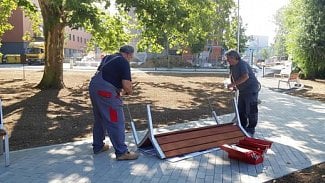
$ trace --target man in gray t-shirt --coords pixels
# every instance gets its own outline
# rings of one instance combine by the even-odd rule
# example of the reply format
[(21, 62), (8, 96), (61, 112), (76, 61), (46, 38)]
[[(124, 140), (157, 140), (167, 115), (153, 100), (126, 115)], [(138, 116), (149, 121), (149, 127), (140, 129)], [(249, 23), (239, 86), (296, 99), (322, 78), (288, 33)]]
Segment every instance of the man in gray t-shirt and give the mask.
[(260, 85), (253, 72), (250, 66), (244, 61), (240, 57), (239, 53), (234, 50), (229, 50), (225, 55), (227, 60), (230, 65), (231, 84), (228, 85), (228, 88), (234, 88), (239, 90), (238, 105), (239, 116), (241, 124), (248, 133), (253, 136), (255, 132), (255, 128), (257, 124), (258, 118), (258, 94)]

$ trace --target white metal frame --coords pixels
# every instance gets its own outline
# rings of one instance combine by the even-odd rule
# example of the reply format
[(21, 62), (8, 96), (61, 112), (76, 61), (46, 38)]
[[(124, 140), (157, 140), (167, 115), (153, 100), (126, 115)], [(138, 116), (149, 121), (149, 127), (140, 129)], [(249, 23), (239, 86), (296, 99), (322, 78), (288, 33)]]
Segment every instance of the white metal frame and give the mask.
[(238, 126), (241, 130), (246, 136), (251, 137), (246, 131), (241, 124), (239, 113), (238, 108), (238, 95), (239, 95), (237, 92), (233, 100), (234, 102), (235, 113), (237, 120), (237, 124)]
[(149, 136), (153, 145), (157, 151), (158, 154), (161, 159), (162, 159), (166, 158), (165, 154), (164, 154), (159, 145), (157, 141), (154, 136), (154, 131), (152, 122), (152, 118), (151, 113), (150, 106), (148, 103), (147, 108), (148, 124)]
[[(7, 131), (6, 134), (4, 137), (4, 141), (5, 145), (4, 146), (5, 154), (4, 158), (5, 156), (5, 166), (9, 166), (10, 165), (9, 154), (9, 139)], [(6, 131), (4, 128), (3, 122), (4, 122), (3, 118), (2, 105), (1, 98), (0, 100), (0, 129), (2, 129)], [(1, 136), (1, 140), (0, 138), (1, 142), (3, 140)], [(1, 145), (2, 147), (2, 142)]]
[(150, 106), (149, 104), (145, 107), (147, 107), (147, 120), (148, 130), (147, 132), (141, 140), (139, 139), (135, 125), (133, 119), (131, 119), (131, 124), (132, 132), (135, 142), (137, 146), (137, 147), (141, 147), (147, 140), (150, 140), (151, 144), (153, 145), (157, 152), (160, 158), (162, 159), (166, 158), (165, 154), (164, 154), (159, 145), (157, 141), (154, 136), (154, 128), (153, 128), (151, 112)]

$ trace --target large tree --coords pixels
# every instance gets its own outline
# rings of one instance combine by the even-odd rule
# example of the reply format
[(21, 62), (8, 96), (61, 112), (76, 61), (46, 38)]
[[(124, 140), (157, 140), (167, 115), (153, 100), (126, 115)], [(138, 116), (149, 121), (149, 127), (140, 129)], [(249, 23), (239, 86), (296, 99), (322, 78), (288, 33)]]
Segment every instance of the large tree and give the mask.
[[(100, 46), (105, 51), (116, 51), (119, 46), (128, 42), (130, 37), (125, 32), (124, 23), (119, 15), (111, 16), (104, 12), (110, 3), (110, 0), (71, 0), (67, 1), (57, 0), (38, 0), (39, 7), (41, 11), (41, 18), (37, 14), (37, 6), (33, 4), (30, 0), (24, 0), (6, 1), (8, 0), (1, 2), (5, 5), (0, 7), (9, 12), (9, 8), (4, 9), (10, 5), (11, 5), (10, 10), (14, 9), (17, 5), (22, 8), (31, 19), (35, 30), (37, 26), (35, 23), (38, 20), (42, 19), (43, 32), (45, 40), (45, 60), (44, 73), (41, 81), (37, 86), (42, 89), (55, 88), (61, 89), (60, 88), (64, 87), (63, 78), (63, 61), (64, 57), (63, 53), (64, 37), (64, 29), (67, 25), (72, 28), (77, 28), (84, 27), (94, 35), (91, 41), (98, 42), (95, 46)], [(6, 25), (6, 29), (10, 28), (7, 23)], [(2, 24), (8, 21), (1, 21)], [(5, 14), (3, 10), (1, 13)]]
[[(116, 46), (116, 42), (122, 40), (119, 44), (123, 44), (127, 41), (119, 38), (119, 36), (123, 38), (123, 26), (120, 25), (116, 26), (119, 18), (109, 18), (102, 10), (109, 5), (109, 0), (71, 0), (67, 1), (57, 0), (38, 0), (42, 15), (43, 21), (43, 26), (45, 41), (45, 49), (46, 59), (43, 77), (38, 86), (41, 88), (60, 88), (64, 87), (63, 78), (63, 61), (64, 29), (67, 25), (73, 28), (86, 27), (90, 32), (94, 34), (94, 40), (99, 40), (106, 36), (102, 36), (97, 32), (105, 33), (111, 33), (111, 39), (105, 39), (106, 43)], [(107, 50), (112, 49), (112, 48), (106, 46)], [(103, 42), (99, 42), (100, 45), (104, 45)], [(111, 23), (109, 26), (107, 22)], [(116, 34), (121, 33), (120, 36)], [(99, 6), (104, 5), (102, 8)], [(113, 37), (113, 33), (115, 33)]]
[(325, 78), (325, 10), (325, 0), (291, 0), (289, 5), (285, 13), (285, 23), (288, 34), (286, 38), (286, 43), (288, 51), (293, 60), (302, 70), (305, 77), (310, 79), (321, 78)]

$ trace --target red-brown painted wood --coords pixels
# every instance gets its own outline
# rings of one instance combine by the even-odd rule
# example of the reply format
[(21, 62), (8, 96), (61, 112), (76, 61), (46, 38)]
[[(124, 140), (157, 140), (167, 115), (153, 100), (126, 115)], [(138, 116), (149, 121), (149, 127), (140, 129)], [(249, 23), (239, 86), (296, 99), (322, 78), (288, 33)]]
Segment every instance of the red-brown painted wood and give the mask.
[(215, 125), (197, 128), (183, 130), (165, 133), (155, 135), (155, 138), (164, 154), (165, 154), (166, 158), (178, 156), (184, 154), (205, 150), (217, 147), (219, 147), (224, 144), (234, 144), (245, 138), (244, 134), (239, 127), (233, 124), (224, 124), (222, 125)]

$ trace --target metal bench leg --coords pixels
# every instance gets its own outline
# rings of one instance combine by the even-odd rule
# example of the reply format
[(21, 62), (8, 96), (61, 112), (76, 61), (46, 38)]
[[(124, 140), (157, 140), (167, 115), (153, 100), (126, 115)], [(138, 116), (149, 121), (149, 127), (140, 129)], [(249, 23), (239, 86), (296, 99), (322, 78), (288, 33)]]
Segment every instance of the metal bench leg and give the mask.
[(9, 143), (8, 134), (6, 134), (5, 137), (5, 166), (9, 166), (10, 165), (9, 154)]

